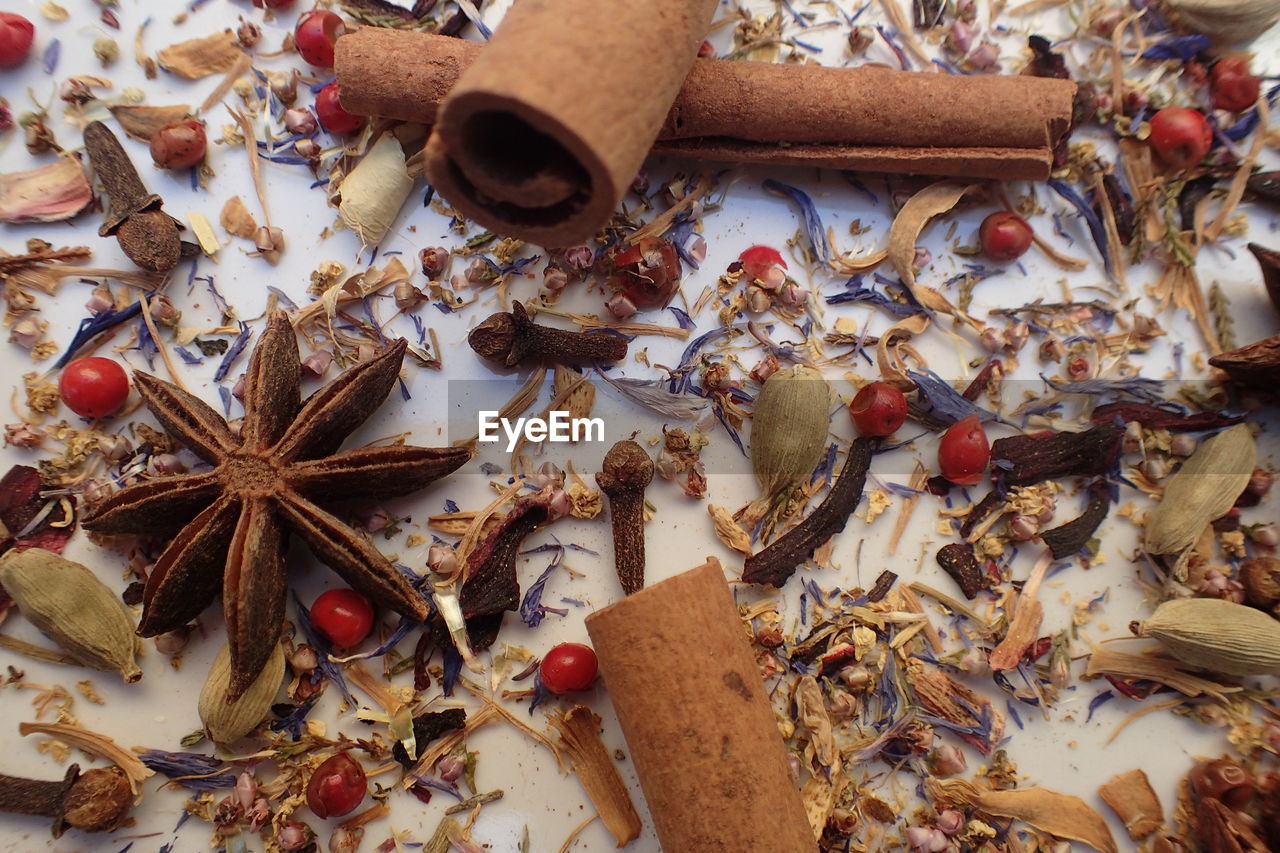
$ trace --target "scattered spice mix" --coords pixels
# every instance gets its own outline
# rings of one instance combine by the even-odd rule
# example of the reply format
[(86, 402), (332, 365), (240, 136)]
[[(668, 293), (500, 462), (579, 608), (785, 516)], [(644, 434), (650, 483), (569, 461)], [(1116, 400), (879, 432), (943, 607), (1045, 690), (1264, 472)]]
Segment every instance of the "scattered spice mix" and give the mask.
[[(105, 1), (91, 49), (77, 11), (46, 2), (32, 22), (0, 14), (0, 37), (24, 81), (0, 98), (0, 275), (13, 379), (0, 492), (0, 619), (0, 703), (67, 773), (60, 783), (0, 774), (3, 810), (53, 819), (53, 833), (154, 826), (157, 772), (224, 850), (487, 850), (486, 805), (513, 796), (509, 763), (477, 731), (498, 722), (575, 767), (601, 816), (554, 840), (527, 826), (518, 850), (651, 841), (627, 798), (607, 683), (562, 699), (542, 685), (538, 658), (584, 614), (695, 564), (719, 547), (819, 849), (1015, 853), (1072, 841), (1109, 852), (1124, 835), (1158, 850), (1263, 850), (1280, 848), (1279, 575), (1272, 471), (1279, 344), (1261, 318), (1278, 299), (1274, 58), (1219, 46), (1268, 27), (1278, 16), (1267, 4), (1171, 0), (1157, 11), (1097, 0), (1062, 13), (1049, 2), (986, 10), (969, 1), (849, 9), (782, 2), (722, 5), (699, 56), (756, 62), (787, 68), (880, 64), (946, 75), (1026, 74), (1075, 84), (1071, 128), (1054, 149), (1048, 183), (987, 183), (951, 151), (944, 181), (833, 171), (805, 180), (655, 160), (637, 175), (607, 227), (580, 246), (537, 247), (477, 227), (421, 182), (431, 150), (423, 126), (347, 115), (324, 90), (333, 73), (301, 60), (332, 53), (335, 34), (364, 25), (486, 40), (497, 16), (470, 0), (395, 5), (353, 0), (314, 13), (270, 2), (219, 6), (225, 25), (193, 3), (164, 28)], [(1014, 764), (1027, 718), (1066, 728), (1097, 714), (1107, 738), (1156, 713), (1198, 721), (1212, 754), (1196, 755), (1179, 787), (1139, 753), (1107, 752), (1113, 779), (1093, 791), (1043, 760)], [(418, 404), (451, 381), (515, 372), (522, 383), (501, 416), (564, 410), (605, 419), (614, 448), (588, 440), (567, 463), (525, 435), (500, 465)], [(289, 564), (326, 563), (376, 607), (366, 638), (349, 647), (285, 576), (289, 529), (310, 547), (289, 552)], [(64, 408), (60, 369), (90, 354), (132, 367), (128, 399), (115, 415), (83, 420)], [(130, 716), (140, 677), (206, 684), (198, 700), (166, 711), (191, 723), (184, 738), (113, 728), (97, 706)], [(964, 488), (934, 475), (940, 434), (969, 417), (991, 438), (991, 462)], [(907, 420), (890, 436), (855, 440), (847, 404), (875, 379), (905, 393)], [(166, 125), (202, 121), (209, 149), (191, 169), (152, 172), (144, 148)], [(976, 224), (993, 211), (1030, 227), (1028, 254), (993, 252)], [(317, 235), (284, 216), (285, 183), (331, 215)], [(344, 451), (338, 447), (385, 400), (394, 433)], [(741, 237), (742, 184), (772, 223)], [(137, 68), (117, 74), (119, 29), (132, 32)], [(512, 186), (553, 191), (562, 174), (513, 175)], [(431, 808), (433, 833), (383, 818)], [(1236, 283), (1217, 265), (1232, 252), (1251, 265)], [(779, 160), (750, 150), (749, 134), (732, 144), (737, 160)], [(833, 152), (810, 146), (790, 160), (830, 163)], [(87, 667), (118, 671), (126, 684), (95, 680)], [(238, 196), (251, 182), (263, 225)], [(219, 593), (229, 645), (217, 652)], [(1042, 268), (1070, 273), (1039, 291)]]

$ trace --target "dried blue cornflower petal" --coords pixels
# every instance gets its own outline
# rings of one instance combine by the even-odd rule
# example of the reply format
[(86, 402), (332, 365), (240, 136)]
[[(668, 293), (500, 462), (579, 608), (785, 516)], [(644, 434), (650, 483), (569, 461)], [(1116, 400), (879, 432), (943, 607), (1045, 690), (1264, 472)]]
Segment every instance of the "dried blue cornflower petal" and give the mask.
[(801, 209), (806, 234), (816, 256), (825, 264), (830, 260), (830, 249), (820, 215), (809, 196), (798, 188), (767, 178), (762, 185), (765, 190), (788, 197)]

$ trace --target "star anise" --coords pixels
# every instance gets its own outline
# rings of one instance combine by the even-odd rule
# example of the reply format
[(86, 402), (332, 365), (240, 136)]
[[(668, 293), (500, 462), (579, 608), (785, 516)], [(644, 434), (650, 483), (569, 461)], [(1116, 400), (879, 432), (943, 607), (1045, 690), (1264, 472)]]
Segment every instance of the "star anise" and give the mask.
[(397, 379), (407, 342), (399, 340), (377, 357), (347, 371), (302, 403), (299, 386), (301, 377), (297, 340), (285, 313), (274, 312), (250, 360), (244, 383), (244, 417), (238, 439), (215, 410), (183, 389), (137, 370), (133, 376), (140, 396), (167, 432), (215, 467), (209, 471), (152, 479), (124, 489), (100, 504), (82, 524), (102, 533), (177, 533), (157, 561), (146, 582), (139, 634), (151, 637), (181, 627), (205, 610), (221, 589), (231, 660), (228, 700), (238, 697), (260, 673), (278, 639), (284, 618), (287, 585), (285, 559), (290, 530), (302, 538), (316, 556), (367, 597), (403, 615), (423, 621), (430, 614), (426, 603), (407, 578), (361, 535), (320, 505), (337, 501), (382, 499), (410, 493), (459, 468), (471, 455), (465, 448), (427, 448), (397, 445), (365, 447), (336, 453), (342, 442), (385, 399)]

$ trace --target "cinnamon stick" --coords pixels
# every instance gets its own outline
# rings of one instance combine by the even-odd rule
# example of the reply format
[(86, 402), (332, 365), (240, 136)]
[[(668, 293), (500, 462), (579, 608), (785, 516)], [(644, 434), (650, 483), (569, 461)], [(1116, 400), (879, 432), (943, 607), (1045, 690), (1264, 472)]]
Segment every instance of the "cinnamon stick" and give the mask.
[[(654, 152), (698, 159), (832, 167), (868, 171), (1005, 179), (1045, 179), (1051, 169), (1053, 149), (1069, 127), (1075, 85), (1067, 80), (1021, 76), (932, 74), (899, 71), (876, 66), (844, 68), (705, 59), (695, 61), (658, 130)], [(352, 112), (426, 123), (436, 123), (440, 103), (466, 68), (493, 47), (434, 35), (382, 29), (364, 29), (338, 40), (336, 67), (344, 106)], [(609, 97), (629, 101), (641, 95), (614, 90)], [(591, 76), (579, 69), (573, 79)]]
[[(594, 0), (522, 0), (512, 6), (486, 47), (463, 71), (442, 102), (425, 153), (426, 171), (435, 188), (462, 213), (493, 230), (548, 246), (567, 245), (587, 239), (607, 222), (641, 165), (709, 27), (718, 0), (639, 0), (605, 3)], [(393, 64), (385, 67), (387, 78), (404, 79), (410, 72)]]
[(586, 623), (663, 850), (708, 853), (814, 853), (816, 845), (763, 682), (718, 560), (711, 558), (703, 565), (645, 589), (586, 617)]

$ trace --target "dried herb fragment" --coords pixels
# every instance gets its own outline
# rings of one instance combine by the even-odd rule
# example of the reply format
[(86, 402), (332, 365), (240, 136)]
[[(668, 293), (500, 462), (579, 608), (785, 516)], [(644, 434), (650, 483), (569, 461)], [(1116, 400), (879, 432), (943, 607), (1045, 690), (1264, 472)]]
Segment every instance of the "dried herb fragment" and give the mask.
[(805, 519), (763, 550), (746, 559), (742, 577), (745, 582), (770, 585), (780, 589), (803, 561), (809, 558), (818, 547), (843, 530), (850, 516), (861, 499), (871, 459), (871, 445), (864, 439), (859, 438), (853, 442), (842, 469), (822, 503)]
[(335, 500), (376, 500), (412, 492), (459, 468), (471, 455), (464, 448), (426, 448), (398, 445), (336, 450), (387, 396), (396, 381), (408, 342), (399, 339), (378, 357), (350, 369), (302, 403), (300, 396), (301, 367), (295, 333), (285, 312), (273, 312), (245, 375), (244, 418), (240, 436), (233, 435), (223, 418), (192, 394), (144, 373), (134, 372), (134, 385), (163, 428), (215, 468), (209, 471), (147, 480), (114, 494), (85, 519), (86, 528), (109, 533), (148, 533), (185, 524), (159, 558), (147, 581), (140, 634), (154, 636), (184, 625), (205, 609), (221, 589), (231, 651), (230, 699), (236, 699), (254, 680), (274, 650), (284, 616), (287, 581), (284, 558), (290, 529), (299, 535), (317, 556), (365, 596), (401, 614), (422, 621), (429, 613), (425, 599), (368, 539), (321, 506)]
[(1147, 837), (1161, 828), (1164, 822), (1163, 811), (1159, 800), (1143, 770), (1135, 769), (1112, 778), (1098, 789), (1100, 797), (1116, 814), (1124, 825), (1131, 839), (1136, 841)]
[(944, 727), (985, 755), (989, 755), (1004, 735), (1004, 717), (985, 697), (953, 679), (941, 670), (925, 670), (923, 665), (913, 661), (908, 667), (907, 680), (920, 704), (932, 714), (948, 724)]
[(970, 546), (966, 544), (952, 543), (941, 547), (936, 556), (937, 564), (956, 582), (967, 599), (973, 600), (979, 592), (987, 586), (987, 580)]
[(573, 332), (544, 326), (533, 322), (523, 304), (515, 302), (511, 312), (496, 312), (479, 325), (468, 335), (468, 343), (477, 354), (511, 367), (527, 360), (539, 359), (552, 364), (568, 364), (588, 362), (614, 362), (626, 357), (628, 343), (626, 339), (607, 332), (595, 333)]
[[(447, 710), (435, 712), (427, 712), (414, 716), (412, 724), (414, 740), (420, 755), (425, 746), (446, 732), (463, 729), (466, 723), (466, 711), (461, 708), (452, 708)], [(412, 769), (417, 761), (410, 758), (402, 743), (398, 741), (392, 746), (392, 757), (407, 769)]]
[(1040, 537), (1055, 559), (1064, 559), (1084, 549), (1106, 516), (1110, 505), (1110, 489), (1104, 481), (1097, 481), (1089, 487), (1086, 509), (1080, 516), (1057, 527), (1041, 533)]
[(1129, 402), (1114, 402), (1095, 407), (1090, 418), (1096, 423), (1115, 423), (1118, 418), (1121, 423), (1137, 422), (1147, 429), (1163, 429), (1173, 432), (1191, 432), (1217, 429), (1243, 422), (1246, 418), (1245, 414), (1231, 415), (1209, 411), (1186, 411), (1181, 409)]
[(1079, 798), (1038, 787), (999, 791), (982, 789), (966, 780), (926, 780), (927, 791), (933, 799), (949, 804), (973, 807), (993, 816), (1015, 819), (1060, 838), (1082, 842), (1103, 853), (1117, 853), (1117, 848), (1104, 818)]
[(617, 847), (621, 848), (639, 836), (642, 826), (626, 785), (619, 774), (614, 761), (607, 751), (600, 737), (600, 717), (587, 707), (578, 705), (565, 714), (554, 712), (548, 717), (552, 725), (560, 734), (560, 742), (570, 756), (574, 770), (601, 818), (602, 822), (615, 839)]
[[(459, 595), (459, 602), (467, 627), (472, 650), (478, 651), (488, 648), (496, 639), (505, 611), (517, 611), (520, 603), (520, 589), (515, 567), (516, 558), (524, 538), (551, 519), (550, 505), (554, 491), (545, 489), (537, 493), (518, 499), (511, 510), (477, 548), (468, 556), (466, 578)], [(448, 647), (447, 630), (436, 637), (442, 646)], [(438, 618), (437, 623), (443, 629), (443, 620)]]
[(174, 268), (181, 256), (182, 248), (179, 233), (183, 227), (179, 221), (161, 212), (162, 200), (157, 194), (148, 193), (137, 172), (114, 133), (101, 121), (93, 121), (84, 130), (84, 141), (91, 165), (109, 200), (109, 210), (99, 231), (101, 237), (116, 236), (124, 253), (141, 268), (155, 272), (164, 272)]
[(50, 501), (40, 496), (40, 492), (45, 486), (37, 469), (29, 466), (16, 465), (10, 468), (0, 479), (0, 554), (11, 548), (23, 549), (35, 547), (59, 554), (75, 529), (74, 517), (63, 517), (71, 507), (69, 503), (48, 513), (43, 520), (37, 521), (37, 517)]
[(867, 600), (873, 603), (878, 602), (884, 599), (898, 579), (898, 575), (892, 571), (884, 570), (877, 578), (872, 587), (867, 594)]
[(962, 522), (960, 528), (960, 534), (963, 538), (967, 539), (976, 527), (992, 513), (1004, 505), (1006, 498), (997, 490), (991, 490), (971, 509)]
[(1033, 485), (1048, 480), (1071, 476), (1096, 476), (1108, 473), (1114, 466), (1121, 450), (1124, 430), (1111, 424), (1101, 424), (1079, 433), (1064, 432), (1048, 434), (1020, 435), (998, 439), (992, 444), (991, 456), (999, 481), (1007, 488)]

